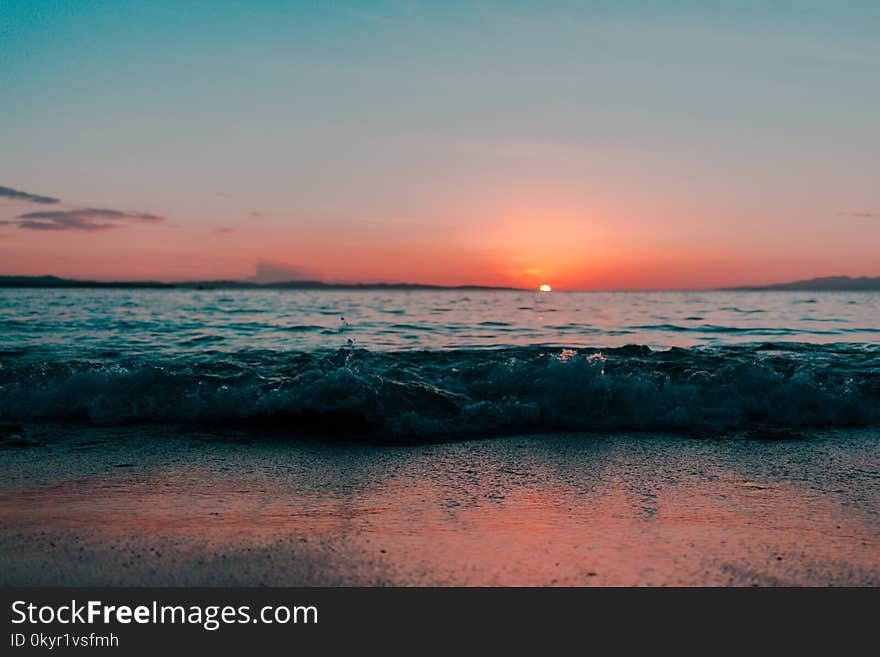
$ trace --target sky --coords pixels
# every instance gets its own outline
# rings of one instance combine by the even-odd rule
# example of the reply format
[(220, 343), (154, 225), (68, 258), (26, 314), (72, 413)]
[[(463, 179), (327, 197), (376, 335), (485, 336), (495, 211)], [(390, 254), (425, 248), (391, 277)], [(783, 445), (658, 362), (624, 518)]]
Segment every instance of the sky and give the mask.
[(0, 10), (0, 274), (64, 276), (105, 280), (243, 279), (261, 274), (340, 281), (535, 286), (547, 282), (557, 289), (701, 288), (782, 281), (828, 275), (880, 275), (880, 3), (875, 1), (669, 2), (366, 2), (1, 0)]

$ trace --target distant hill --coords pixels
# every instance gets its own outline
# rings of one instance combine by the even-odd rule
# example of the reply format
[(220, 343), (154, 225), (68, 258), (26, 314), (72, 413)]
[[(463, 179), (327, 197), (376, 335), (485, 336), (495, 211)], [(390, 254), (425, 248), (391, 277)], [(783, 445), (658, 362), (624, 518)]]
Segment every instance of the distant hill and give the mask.
[(46, 276), (0, 276), (0, 287), (54, 288), (58, 287), (119, 288), (158, 288), (173, 287), (175, 285), (149, 281), (137, 282), (115, 282), (87, 281), (61, 278), (54, 276), (48, 275)]
[(323, 289), (358, 290), (518, 290), (520, 288), (467, 285), (461, 286), (448, 286), (402, 283), (330, 283), (319, 281), (290, 281), (263, 283), (248, 281), (201, 281), (166, 283), (150, 281), (96, 281), (69, 279), (48, 275), (46, 276), (0, 276), (0, 287), (31, 288), (149, 288), (172, 289), (199, 289), (203, 290), (218, 289), (228, 290), (243, 289), (310, 289), (319, 290)]
[(880, 291), (880, 277), (859, 277), (855, 278), (847, 276), (833, 276), (829, 277), (823, 277), (806, 280), (760, 286), (747, 286), (727, 289), (742, 291)]
[[(100, 281), (68, 279), (50, 275), (40, 276), (0, 276), (0, 288), (131, 288), (223, 290), (250, 289), (339, 290), (476, 290), (527, 291), (522, 288), (497, 286), (464, 285), (460, 286), (447, 286), (411, 283), (331, 283), (314, 280), (294, 280), (274, 282), (257, 282), (252, 279), (240, 280), (219, 280), (174, 282), (170, 283), (153, 281)], [(757, 286), (744, 286), (720, 289), (728, 291), (880, 291), (880, 277), (863, 277), (833, 276), (806, 280)]]

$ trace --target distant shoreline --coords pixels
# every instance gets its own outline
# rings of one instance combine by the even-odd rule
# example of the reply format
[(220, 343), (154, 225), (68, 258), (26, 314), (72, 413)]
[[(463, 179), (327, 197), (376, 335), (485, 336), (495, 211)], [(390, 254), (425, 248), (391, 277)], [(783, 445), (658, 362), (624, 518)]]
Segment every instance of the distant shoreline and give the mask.
[(133, 289), (241, 290), (264, 289), (334, 290), (458, 290), (529, 291), (523, 288), (495, 286), (463, 285), (455, 286), (403, 283), (329, 283), (321, 281), (290, 281), (266, 283), (259, 283), (251, 281), (229, 281), (223, 280), (211, 281), (173, 282), (143, 281), (99, 281), (68, 279), (52, 276), (0, 276), (0, 288), (100, 288)]
[[(44, 276), (0, 276), (0, 288), (85, 288), (108, 289), (168, 289), (191, 290), (321, 290), (374, 291), (378, 290), (401, 291), (504, 291), (531, 292), (532, 288), (500, 286), (465, 285), (450, 286), (413, 283), (333, 283), (310, 280), (261, 283), (257, 282), (228, 280), (167, 282), (151, 281), (102, 281), (69, 279), (48, 275)], [(786, 291), (799, 292), (823, 292), (828, 291), (843, 292), (880, 291), (880, 277), (863, 277), (835, 276), (776, 284), (699, 289), (607, 290), (558, 290), (564, 292), (586, 291), (595, 292), (641, 292), (646, 291), (711, 292), (715, 291), (746, 292)]]
[(725, 291), (797, 291), (810, 292), (833, 291), (880, 291), (880, 277), (865, 277), (834, 276), (760, 286), (743, 286), (721, 289)]

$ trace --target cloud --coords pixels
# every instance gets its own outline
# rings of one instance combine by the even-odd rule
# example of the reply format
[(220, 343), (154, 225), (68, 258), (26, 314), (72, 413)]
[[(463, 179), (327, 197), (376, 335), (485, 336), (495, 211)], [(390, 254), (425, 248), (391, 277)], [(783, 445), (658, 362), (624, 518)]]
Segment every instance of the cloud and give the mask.
[(131, 213), (111, 209), (89, 208), (75, 210), (59, 211), (43, 211), (20, 214), (15, 220), (1, 222), (5, 225), (15, 225), (22, 229), (32, 230), (51, 231), (77, 230), (91, 232), (103, 231), (121, 227), (127, 223), (144, 223), (153, 224), (163, 222), (164, 218), (153, 214)]
[(51, 197), (36, 195), (6, 187), (0, 186), (0, 197), (10, 198), (16, 200), (42, 204), (55, 204), (60, 202), (60, 199)]
[(217, 235), (221, 235), (233, 233), (235, 232), (235, 228), (229, 227), (217, 227), (212, 230), (212, 234)]
[(251, 211), (250, 213), (249, 211), (249, 216), (256, 218), (263, 218), (265, 215), (263, 213), (255, 211)]
[(844, 217), (866, 219), (880, 219), (880, 212), (839, 212), (838, 215), (840, 217)]

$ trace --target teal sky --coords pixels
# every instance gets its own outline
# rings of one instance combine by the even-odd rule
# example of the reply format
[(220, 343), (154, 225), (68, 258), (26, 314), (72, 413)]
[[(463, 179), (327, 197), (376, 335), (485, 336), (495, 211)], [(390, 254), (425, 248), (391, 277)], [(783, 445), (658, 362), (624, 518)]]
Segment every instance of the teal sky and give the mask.
[[(880, 275), (880, 2), (856, 2), (246, 2), (1, 0), (0, 5), (0, 186), (61, 200), (52, 206), (0, 195), (0, 272), (115, 278), (248, 277), (259, 260), (288, 265), (291, 271), (333, 280), (401, 280), (447, 283), (555, 283), (560, 287), (691, 287), (764, 282), (831, 274)], [(72, 226), (71, 211), (114, 209), (125, 216), (78, 214)], [(22, 214), (45, 212), (38, 227)]]

